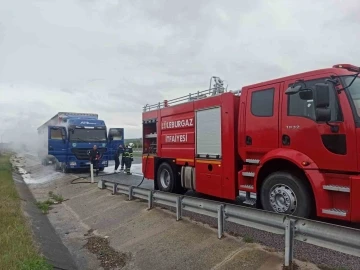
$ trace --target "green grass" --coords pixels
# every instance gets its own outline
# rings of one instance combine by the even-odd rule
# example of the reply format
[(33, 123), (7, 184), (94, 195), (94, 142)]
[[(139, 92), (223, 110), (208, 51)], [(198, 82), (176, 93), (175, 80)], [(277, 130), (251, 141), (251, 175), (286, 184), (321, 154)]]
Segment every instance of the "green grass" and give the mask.
[(347, 270), (347, 268), (341, 267), (332, 267), (322, 265), (318, 266), (320, 268), (318, 269), (325, 270)]
[(37, 202), (36, 204), (38, 208), (42, 211), (43, 214), (48, 214), (50, 209), (51, 209), (51, 205), (55, 203), (51, 200), (47, 200), (42, 202)]
[(19, 269), (24, 270), (51, 270), (54, 268), (46, 262), (44, 258), (41, 257), (35, 258), (36, 257), (28, 259), (20, 263), (19, 268)]
[(33, 242), (30, 229), (24, 217), (21, 207), (21, 201), (15, 187), (12, 177), (12, 168), (9, 155), (0, 156), (0, 244), (0, 269), (10, 269), (19, 270), (36, 269), (42, 270), (53, 269), (43, 258), (38, 252)]
[(243, 239), (244, 242), (247, 243), (253, 243), (254, 241), (254, 239), (252, 237), (248, 236), (244, 236)]
[(45, 200), (47, 201), (40, 201), (36, 202), (37, 207), (41, 210), (43, 214), (48, 214), (51, 209), (51, 205), (55, 204), (56, 203), (61, 203), (65, 200), (64, 199), (61, 195), (55, 194), (51, 191), (49, 191), (48, 196), (49, 194), (49, 199)]
[(50, 190), (48, 194), (50, 198), (56, 202), (61, 203), (65, 200), (64, 199), (61, 195), (57, 194), (55, 194), (51, 191)]

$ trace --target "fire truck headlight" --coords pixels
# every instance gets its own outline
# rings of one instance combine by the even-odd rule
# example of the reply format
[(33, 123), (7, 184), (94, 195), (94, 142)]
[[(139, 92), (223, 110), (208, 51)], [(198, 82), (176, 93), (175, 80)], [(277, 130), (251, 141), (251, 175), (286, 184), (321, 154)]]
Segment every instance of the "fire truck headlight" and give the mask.
[(76, 162), (70, 162), (69, 165), (72, 166), (76, 166)]
[(102, 161), (103, 166), (104, 165), (107, 165), (108, 163), (108, 161)]

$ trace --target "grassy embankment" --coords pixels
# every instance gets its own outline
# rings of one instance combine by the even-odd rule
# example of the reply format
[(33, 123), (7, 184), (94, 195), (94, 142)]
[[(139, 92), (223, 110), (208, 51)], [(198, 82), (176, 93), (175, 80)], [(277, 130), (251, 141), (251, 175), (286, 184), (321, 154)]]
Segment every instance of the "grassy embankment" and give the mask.
[(20, 198), (16, 190), (14, 182), (12, 178), (12, 168), (9, 155), (0, 155), (0, 269), (17, 269), (26, 270), (35, 269), (39, 270), (52, 269), (52, 268), (37, 251), (32, 239), (31, 232), (22, 211)]

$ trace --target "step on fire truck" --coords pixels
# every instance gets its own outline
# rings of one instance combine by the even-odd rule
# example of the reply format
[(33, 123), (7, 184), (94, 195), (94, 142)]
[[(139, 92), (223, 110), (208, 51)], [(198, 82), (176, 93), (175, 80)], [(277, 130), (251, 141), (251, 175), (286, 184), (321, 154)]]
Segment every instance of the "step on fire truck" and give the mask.
[(244, 87), (238, 91), (226, 91), (220, 78), (216, 77), (214, 87), (210, 82), (210, 89), (183, 97), (164, 101), (154, 105), (146, 105), (143, 109), (143, 146), (142, 169), (145, 177), (154, 181), (155, 190), (180, 193), (190, 190), (224, 199), (234, 200), (244, 193), (245, 199), (244, 203), (268, 210), (307, 218), (313, 215), (320, 217), (343, 220), (360, 223), (360, 138), (360, 67), (344, 64), (325, 69), (308, 72)]

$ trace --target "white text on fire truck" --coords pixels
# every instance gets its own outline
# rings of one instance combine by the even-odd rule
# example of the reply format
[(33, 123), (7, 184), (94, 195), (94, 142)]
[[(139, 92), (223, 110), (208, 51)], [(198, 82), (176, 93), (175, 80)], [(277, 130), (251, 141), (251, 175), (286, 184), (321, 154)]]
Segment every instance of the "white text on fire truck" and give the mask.
[(192, 127), (194, 125), (193, 120), (193, 118), (188, 118), (190, 119), (186, 119), (174, 121), (163, 121), (161, 124), (161, 128), (162, 130), (166, 129), (181, 128), (188, 127)]
[(186, 134), (174, 134), (172, 135), (166, 135), (165, 140), (166, 143), (176, 143), (181, 142), (179, 143), (187, 142), (188, 140), (188, 135)]

